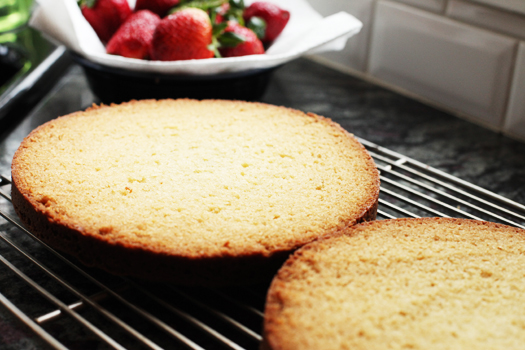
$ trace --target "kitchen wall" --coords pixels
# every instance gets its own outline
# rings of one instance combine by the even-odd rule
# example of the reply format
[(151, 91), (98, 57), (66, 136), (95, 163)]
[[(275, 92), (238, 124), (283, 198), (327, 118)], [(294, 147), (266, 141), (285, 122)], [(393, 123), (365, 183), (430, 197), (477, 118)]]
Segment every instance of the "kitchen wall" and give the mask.
[(310, 4), (324, 16), (344, 10), (360, 19), (365, 25), (360, 33), (349, 40), (344, 50), (312, 57), (321, 62), (388, 87), (469, 120), (525, 142), (525, 0), (309, 0)]

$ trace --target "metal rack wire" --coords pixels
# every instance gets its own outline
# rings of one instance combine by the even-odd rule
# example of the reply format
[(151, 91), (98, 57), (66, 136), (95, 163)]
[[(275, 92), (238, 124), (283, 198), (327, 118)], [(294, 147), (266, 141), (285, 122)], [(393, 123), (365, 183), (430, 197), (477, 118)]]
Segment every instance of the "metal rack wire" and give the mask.
[[(220, 288), (216, 289), (183, 287), (147, 283), (108, 275), (100, 271), (78, 266), (75, 261), (58, 253), (35, 237), (20, 224), (10, 204), (10, 179), (2, 175), (0, 182), (0, 234), (0, 304), (25, 324), (37, 339), (56, 349), (82, 348), (99, 349), (257, 349), (262, 338), (260, 334), (267, 283), (250, 287)], [(490, 192), (399, 154), (361, 139), (363, 143), (375, 160), (381, 174), (381, 190), (379, 202), (378, 219), (433, 216), (462, 217), (492, 221), (525, 228), (525, 206)]]

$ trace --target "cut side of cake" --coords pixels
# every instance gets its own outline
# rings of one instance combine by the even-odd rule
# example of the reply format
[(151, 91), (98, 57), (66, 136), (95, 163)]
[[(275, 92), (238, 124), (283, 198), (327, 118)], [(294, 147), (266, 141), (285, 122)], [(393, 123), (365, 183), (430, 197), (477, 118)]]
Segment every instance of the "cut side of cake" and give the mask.
[(266, 104), (235, 101), (181, 99), (133, 101), (119, 105), (97, 106), (53, 120), (35, 129), (21, 144), (14, 157), (12, 165), (12, 199), (16, 212), (32, 232), (52, 246), (76, 257), (86, 264), (118, 274), (185, 284), (225, 284), (255, 281), (277, 269), (292, 251), (317, 238), (332, 235), (357, 223), (375, 218), (379, 191), (379, 175), (373, 161), (364, 148), (352, 135), (327, 118), (290, 109)]
[(523, 349), (525, 336), (525, 230), (493, 223), (462, 219), (425, 218), (377, 221), (356, 225), (342, 234), (313, 242), (296, 251), (277, 273), (268, 292), (264, 325), (263, 349)]

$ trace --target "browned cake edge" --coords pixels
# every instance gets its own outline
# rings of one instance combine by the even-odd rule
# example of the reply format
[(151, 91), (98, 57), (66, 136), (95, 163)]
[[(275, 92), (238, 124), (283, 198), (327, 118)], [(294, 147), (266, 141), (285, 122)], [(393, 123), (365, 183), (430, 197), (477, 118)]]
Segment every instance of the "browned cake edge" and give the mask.
[[(52, 247), (75, 257), (85, 265), (100, 268), (114, 274), (136, 277), (149, 280), (170, 282), (187, 285), (222, 285), (254, 283), (270, 279), (292, 252), (308, 242), (298, 242), (292, 247), (280, 247), (270, 253), (254, 252), (237, 253), (233, 255), (190, 257), (155, 251), (154, 248), (140, 247), (112, 240), (103, 236), (87, 232), (73, 222), (46, 209), (45, 205), (35, 200), (31, 194), (31, 189), (24, 188), (18, 176), (17, 153), (30, 142), (31, 136), (52, 121), (37, 128), (26, 137), (15, 154), (12, 165), (12, 201), (15, 211), (24, 225), (37, 237)], [(325, 233), (323, 237), (334, 235), (357, 223), (376, 219), (379, 191), (379, 174), (377, 174), (375, 187), (371, 191), (368, 201), (362, 205), (363, 209), (359, 215), (349, 219), (344, 227)], [(307, 115), (341, 130), (358, 145), (362, 148), (372, 166), (373, 161), (364, 148), (353, 136), (336, 123), (326, 118), (309, 113)], [(99, 106), (94, 105), (86, 111), (109, 107), (103, 105)], [(77, 112), (60, 118), (72, 117), (83, 112)], [(297, 110), (279, 107), (297, 114)], [(131, 104), (138, 101), (130, 101)]]
[[(260, 346), (260, 350), (287, 350), (294, 349), (294, 346), (289, 344), (285, 336), (281, 334), (279, 324), (279, 315), (283, 307), (283, 299), (286, 292), (285, 288), (286, 282), (293, 274), (293, 266), (296, 261), (301, 259), (303, 252), (308, 251), (317, 251), (321, 248), (319, 244), (336, 236), (332, 236), (318, 239), (296, 250), (286, 261), (279, 270), (273, 279), (268, 290), (264, 312), (263, 339)], [(449, 218), (431, 217), (429, 218), (405, 218), (366, 222), (361, 223), (337, 234), (340, 235), (354, 235), (359, 234), (359, 231), (365, 230), (367, 226), (374, 225), (382, 226), (394, 222), (404, 222), (408, 221), (413, 223), (434, 222), (437, 224), (446, 222), (460, 224), (468, 223), (479, 226), (484, 226), (495, 229), (499, 229), (510, 230), (525, 237), (525, 230), (510, 226), (491, 222), (467, 219)]]

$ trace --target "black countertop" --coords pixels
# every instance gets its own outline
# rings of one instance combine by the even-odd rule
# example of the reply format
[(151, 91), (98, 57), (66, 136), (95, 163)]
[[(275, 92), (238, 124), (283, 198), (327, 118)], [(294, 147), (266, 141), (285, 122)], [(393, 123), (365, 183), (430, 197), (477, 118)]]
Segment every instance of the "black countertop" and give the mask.
[[(355, 135), (441, 170), (520, 203), (525, 204), (525, 144), (506, 137), (382, 88), (323, 66), (307, 59), (299, 59), (280, 68), (275, 72), (268, 89), (261, 101), (315, 113), (331, 118)], [(13, 115), (5, 122), (0, 131), (0, 174), (9, 176), (12, 157), (23, 138), (37, 126), (55, 117), (86, 108), (96, 101), (89, 89), (82, 70), (77, 66), (72, 66), (47, 95), (28, 115)], [(6, 309), (0, 305), (0, 349), (28, 349), (45, 347), (41, 341)], [(24, 286), (6, 286), (1, 270), (0, 275), (1, 292), (13, 295), (24, 293)], [(0, 234), (9, 235), (11, 230), (6, 222), (0, 219)], [(0, 210), (13, 214), (10, 202), (0, 202)]]

